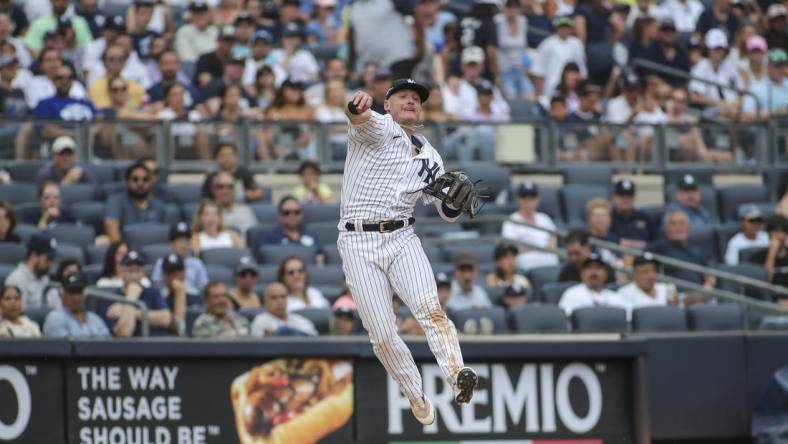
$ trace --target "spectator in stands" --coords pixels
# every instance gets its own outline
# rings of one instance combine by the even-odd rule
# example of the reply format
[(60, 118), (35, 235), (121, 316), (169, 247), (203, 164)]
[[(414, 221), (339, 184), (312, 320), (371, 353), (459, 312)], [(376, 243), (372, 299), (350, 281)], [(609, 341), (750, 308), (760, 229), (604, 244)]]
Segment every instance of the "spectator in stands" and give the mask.
[(298, 172), (301, 182), (302, 183), (293, 189), (292, 196), (298, 201), (305, 204), (323, 204), (331, 202), (332, 194), (330, 187), (324, 183), (320, 181), (321, 170), (318, 163), (311, 160), (306, 160), (301, 163)]
[[(769, 238), (769, 243), (768, 248), (758, 253), (754, 254), (751, 260), (756, 263), (761, 264), (767, 269), (769, 280), (772, 284), (781, 286), (788, 287), (788, 219), (780, 215), (774, 215), (769, 221), (766, 228)], [(788, 306), (787, 299), (782, 298), (777, 301), (783, 307)]]
[(597, 306), (609, 306), (625, 309), (629, 315), (632, 305), (613, 291), (604, 287), (609, 278), (608, 271), (609, 267), (597, 253), (591, 253), (581, 262), (580, 283), (567, 289), (562, 295), (558, 305), (564, 310), (567, 316), (571, 316), (574, 310), (581, 308)]
[(56, 184), (68, 185), (78, 183), (94, 183), (95, 179), (89, 171), (77, 163), (75, 153), (76, 144), (74, 140), (71, 136), (64, 135), (55, 139), (51, 147), (51, 161), (40, 169), (35, 180), (40, 186), (46, 182), (53, 182)]
[[(57, 269), (54, 275), (54, 281), (62, 284), (63, 281), (69, 276), (73, 274), (77, 274), (82, 272), (82, 268), (79, 259), (72, 257), (60, 259)], [(51, 287), (46, 294), (46, 300), (60, 300), (61, 296), (59, 288)]]
[(558, 257), (554, 254), (529, 248), (529, 246), (540, 247), (555, 247), (556, 243), (555, 237), (547, 231), (529, 227), (520, 223), (526, 223), (552, 231), (557, 228), (549, 215), (537, 211), (540, 202), (538, 185), (531, 181), (525, 181), (517, 187), (517, 196), (518, 210), (510, 215), (510, 221), (503, 222), (501, 236), (515, 241), (520, 244), (518, 256), (516, 261), (517, 269), (525, 271), (534, 268), (558, 264)]
[(285, 25), (281, 44), (283, 48), (273, 50), (270, 55), (270, 59), (274, 65), (278, 65), (285, 71), (288, 78), (296, 82), (310, 83), (316, 81), (318, 78), (319, 67), (313, 54), (307, 49), (302, 48), (304, 33), (301, 25), (297, 22), (290, 22)]
[(600, 122), (602, 117), (602, 106), (600, 101), (601, 89), (598, 85), (594, 85), (585, 81), (580, 84), (578, 91), (579, 100), (578, 109), (568, 114), (565, 120), (571, 129), (571, 135), (576, 141), (577, 146), (574, 150), (574, 160), (621, 160), (622, 153), (617, 149), (611, 149), (612, 136), (609, 130), (593, 124)]
[(243, 237), (249, 228), (257, 223), (257, 219), (253, 211), (245, 204), (235, 202), (234, 195), (234, 186), (235, 180), (232, 174), (223, 171), (217, 173), (213, 179), (211, 194), (213, 200), (219, 207), (222, 211), (221, 213), (223, 224), (227, 227), (236, 231)]
[(320, 290), (309, 285), (306, 265), (302, 260), (295, 256), (291, 256), (283, 260), (278, 267), (277, 282), (284, 284), (287, 290), (287, 308), (288, 312), (308, 307), (321, 308), (326, 308), (330, 307), (328, 300), (324, 297)]
[[(136, 250), (131, 250), (122, 258), (119, 271), (122, 281), (122, 287), (117, 290), (124, 298), (130, 301), (141, 301), (147, 305), (150, 322), (150, 333), (155, 336), (168, 335), (178, 330), (172, 311), (168, 308), (165, 300), (157, 289), (153, 287), (143, 287), (144, 269), (145, 262), (140, 254)], [(123, 337), (140, 336), (141, 332), (138, 320), (140, 316), (139, 309), (134, 305), (117, 302), (101, 304), (99, 312), (115, 337)]]
[[(686, 212), (678, 209), (666, 210), (664, 221), (665, 238), (652, 243), (647, 247), (648, 251), (665, 256), (703, 266), (708, 266), (708, 259), (704, 257), (688, 244), (690, 229), (690, 223)], [(702, 285), (708, 288), (713, 288), (716, 279), (711, 275), (706, 275), (676, 266), (664, 265), (664, 273), (669, 276)]]
[(0, 42), (4, 43), (7, 42), (13, 46), (16, 54), (19, 58), (19, 62), (22, 67), (27, 68), (31, 65), (31, 57), (22, 39), (18, 37), (21, 31), (26, 30), (26, 18), (23, 12), (19, 10), (17, 5), (15, 5), (11, 2), (6, 2), (6, 7), (0, 5)]
[(25, 98), (29, 109), (34, 110), (41, 100), (51, 97), (56, 94), (59, 83), (61, 88), (67, 88), (67, 96), (76, 99), (85, 99), (87, 96), (87, 92), (80, 82), (73, 81), (72, 71), (69, 68), (68, 79), (61, 75), (63, 62), (60, 52), (54, 49), (45, 49), (39, 55), (37, 60), (40, 73), (28, 82), (24, 90), (25, 94)]
[[(653, 63), (670, 66), (689, 74), (690, 68), (689, 58), (686, 52), (678, 43), (678, 35), (675, 22), (669, 18), (663, 18), (660, 24), (657, 40), (643, 52), (642, 58)], [(669, 87), (680, 86), (686, 84), (686, 78), (670, 75), (644, 68), (639, 68), (638, 73), (646, 82), (647, 88), (657, 88), (659, 96), (664, 96)], [(674, 0), (678, 3), (682, 0)], [(690, 2), (694, 0), (684, 0)]]
[(169, 309), (172, 313), (174, 325), (176, 325), (180, 336), (185, 332), (185, 316), (187, 307), (202, 306), (202, 299), (197, 292), (190, 292), (185, 282), (185, 265), (183, 259), (175, 253), (171, 253), (162, 258), (162, 281), (159, 290)]
[(767, 10), (768, 27), (765, 35), (769, 48), (781, 48), (785, 50), (788, 46), (788, 36), (786, 32), (786, 16), (788, 16), (788, 9), (784, 4), (778, 3), (772, 3)]
[(32, 53), (36, 54), (42, 49), (44, 36), (47, 31), (56, 30), (59, 20), (67, 21), (75, 34), (78, 45), (84, 47), (92, 41), (92, 36), (90, 28), (84, 18), (73, 13), (69, 14), (70, 8), (70, 4), (69, 0), (51, 0), (52, 9), (51, 14), (39, 17), (32, 21), (24, 37), (25, 43)]
[(128, 101), (127, 107), (131, 109), (139, 109), (146, 102), (147, 98), (143, 85), (125, 75), (123, 71), (129, 57), (129, 52), (121, 45), (116, 44), (106, 48), (102, 56), (102, 61), (104, 65), (105, 74), (92, 81), (89, 86), (88, 93), (91, 100), (97, 108), (106, 108), (110, 106), (111, 102), (109, 84), (109, 80), (115, 77), (119, 77), (123, 78), (127, 81)]
[(213, 157), (216, 164), (217, 171), (207, 175), (202, 186), (202, 193), (204, 198), (210, 198), (212, 185), (213, 180), (218, 172), (226, 172), (230, 174), (234, 177), (234, 198), (237, 200), (244, 200), (248, 202), (259, 201), (263, 196), (262, 190), (255, 180), (253, 174), (244, 166), (239, 164), (238, 150), (234, 143), (224, 142), (217, 145), (214, 151)]
[[(606, 105), (604, 120), (609, 123), (618, 124), (632, 123), (640, 110), (641, 102), (641, 90), (640, 79), (634, 74), (628, 74), (621, 77), (621, 94), (609, 100)], [(621, 132), (631, 141), (631, 132), (627, 129)]]
[(185, 106), (190, 107), (194, 105), (200, 99), (198, 90), (191, 85), (191, 81), (181, 68), (181, 65), (176, 52), (166, 48), (158, 57), (156, 65), (155, 76), (151, 79), (152, 85), (146, 92), (151, 103), (163, 102), (165, 96), (164, 92), (167, 87), (172, 84), (179, 83), (185, 87), (184, 102)]
[[(339, 298), (332, 307), (333, 313), (330, 323), (330, 330), (332, 335), (339, 336), (345, 336), (354, 335), (359, 333), (357, 307), (348, 290), (347, 293)], [(403, 332), (401, 328), (399, 332)]]
[(607, 199), (601, 198), (594, 198), (587, 202), (586, 207), (585, 216), (587, 223), (587, 228), (590, 235), (598, 239), (614, 243), (618, 243), (618, 237), (610, 231), (612, 219), (612, 209)]
[[(738, 113), (738, 97), (735, 91), (721, 88), (715, 85), (705, 83), (700, 80), (705, 80), (732, 86), (736, 84), (738, 74), (734, 65), (726, 60), (728, 49), (728, 38), (723, 30), (715, 28), (708, 31), (705, 36), (704, 42), (708, 52), (708, 57), (702, 59), (692, 67), (690, 74), (699, 80), (693, 80), (688, 84), (692, 103), (706, 109), (706, 115), (734, 116)], [(715, 0), (719, 2), (729, 0)]]
[[(179, 222), (170, 229), (169, 239), (171, 252), (181, 258), (184, 263), (185, 271), (184, 283), (188, 294), (199, 294), (204, 286), (208, 283), (208, 278), (207, 269), (199, 257), (191, 255), (191, 243), (192, 233), (187, 224), (183, 222)], [(155, 264), (151, 279), (155, 285), (160, 286), (163, 284), (162, 268), (163, 258), (159, 258)]]
[[(122, 288), (123, 282), (120, 272), (122, 258), (129, 252), (130, 248), (127, 242), (121, 240), (117, 242), (111, 243), (105, 255), (102, 270), (100, 276), (96, 284), (97, 287), (108, 288)], [(146, 288), (152, 285), (151, 281), (146, 277), (141, 278), (141, 285)]]
[(649, 252), (634, 258), (633, 265), (632, 282), (619, 288), (617, 292), (619, 297), (631, 305), (632, 309), (648, 306), (655, 306), (673, 304), (677, 302), (676, 288), (672, 285), (664, 283), (657, 282), (657, 276), (659, 269), (659, 264)]
[[(272, 157), (278, 159), (283, 157), (300, 159), (313, 156), (314, 141), (312, 128), (308, 125), (292, 125), (281, 129), (275, 134), (274, 127), (264, 128), (263, 134), (258, 137), (259, 145), (257, 149), (258, 157), (262, 160), (266, 160)], [(264, 112), (264, 118), (285, 122), (292, 121), (304, 122), (314, 120), (315, 110), (307, 105), (304, 96), (304, 84), (287, 79), (281, 85), (272, 103)]]
[(454, 281), (452, 282), (451, 295), (446, 304), (446, 307), (451, 310), (459, 310), (467, 308), (478, 308), (492, 306), (485, 289), (475, 283), (478, 277), (477, 260), (476, 256), (472, 252), (462, 251), (456, 254), (454, 258)]
[(80, 273), (67, 275), (62, 281), (61, 297), (62, 307), (52, 311), (48, 314), (43, 326), (43, 335), (49, 337), (66, 337), (79, 338), (110, 337), (110, 332), (103, 320), (93, 312), (86, 310), (85, 302), (87, 297), (85, 290), (88, 284), (86, 277)]
[[(326, 101), (328, 97), (325, 90), (329, 83), (338, 81), (344, 85), (348, 78), (348, 68), (344, 61), (338, 57), (331, 57), (325, 61), (324, 68), (322, 74), (324, 78), (322, 82), (319, 82), (312, 85), (305, 91), (305, 96), (308, 104), (313, 107), (317, 108)], [(346, 89), (344, 93), (349, 94)]]
[[(768, 58), (767, 76), (764, 81), (754, 86), (751, 91), (758, 99), (761, 106), (761, 119), (776, 118), (783, 117), (788, 114), (788, 79), (786, 76), (786, 68), (788, 65), (788, 54), (784, 48), (777, 48), (769, 51)], [(752, 97), (747, 96), (744, 101), (743, 110), (745, 113), (744, 118), (747, 120), (757, 120), (755, 103)]]
[(518, 285), (524, 288), (530, 288), (530, 282), (526, 277), (517, 272), (516, 261), (519, 251), (516, 245), (509, 243), (503, 242), (496, 245), (493, 255), (495, 268), (493, 272), (487, 274), (485, 278), (485, 282), (487, 286), (505, 286)]
[(675, 154), (674, 158), (680, 161), (691, 162), (716, 162), (720, 163), (732, 161), (732, 155), (730, 151), (718, 149), (709, 149), (706, 144), (697, 125), (698, 117), (687, 110), (688, 100), (688, 92), (681, 88), (672, 88), (668, 109), (667, 120), (672, 126), (666, 128), (667, 136), (669, 147)]
[(201, 0), (195, 0), (190, 3), (189, 8), (188, 23), (181, 26), (176, 33), (174, 43), (175, 49), (181, 62), (191, 63), (195, 63), (201, 55), (213, 51), (216, 47), (218, 32), (217, 28), (211, 24), (211, 19), (210, 8), (207, 1)]
[(265, 234), (262, 241), (262, 246), (258, 247), (263, 252), (267, 245), (297, 245), (314, 248), (317, 260), (322, 263), (324, 259), (323, 247), (317, 235), (309, 230), (303, 227), (304, 218), (301, 204), (292, 196), (284, 196), (279, 202), (277, 209), (277, 219), (278, 225)]
[(459, 90), (458, 92), (462, 105), (461, 111), (464, 117), (475, 115), (479, 109), (478, 88), (484, 85), (485, 91), (492, 88), (492, 99), (489, 105), (491, 114), (498, 116), (504, 117), (508, 120), (510, 113), (510, 108), (497, 86), (491, 85), (489, 81), (483, 77), (485, 57), (485, 51), (481, 48), (477, 46), (469, 46), (462, 51), (461, 60), (461, 67), (462, 77), (459, 83)]
[(769, 247), (769, 235), (763, 229), (764, 220), (761, 210), (757, 205), (749, 204), (745, 204), (738, 207), (739, 226), (739, 230), (728, 242), (725, 254), (725, 263), (729, 265), (739, 265), (739, 253), (742, 249), (765, 247)]
[(41, 332), (38, 324), (26, 316), (22, 315), (23, 303), (22, 293), (19, 287), (7, 284), (0, 289), (0, 338), (5, 337), (12, 338), (41, 337)]
[(617, 237), (623, 246), (641, 248), (657, 238), (657, 231), (654, 222), (648, 214), (641, 210), (635, 208), (636, 185), (631, 179), (622, 179), (615, 182), (611, 198), (612, 210), (610, 233)]
[(279, 65), (271, 66), (270, 56), (274, 46), (273, 36), (268, 31), (261, 29), (254, 33), (251, 40), (251, 47), (249, 55), (246, 59), (242, 81), (243, 85), (247, 88), (252, 87), (259, 76), (260, 71), (263, 67), (267, 67), (271, 74), (272, 84), (277, 84), (282, 82), (286, 77), (286, 73)]
[(263, 65), (255, 72), (253, 84), (248, 87), (249, 91), (256, 99), (257, 107), (261, 109), (266, 109), (272, 104), (276, 96), (277, 90), (275, 75), (271, 67), (267, 65)]
[[(330, 154), (332, 159), (342, 159), (345, 155), (348, 141), (346, 119), (344, 112), (345, 107), (348, 101), (348, 91), (344, 80), (334, 79), (325, 81), (325, 85), (320, 85), (324, 93), (324, 97), (320, 101), (315, 110), (315, 119), (320, 122), (329, 124), (328, 129), (329, 133), (328, 137), (331, 148)], [(430, 120), (428, 117), (423, 120)], [(430, 99), (434, 99), (431, 94)]]
[[(80, 121), (91, 120), (98, 115), (98, 111), (92, 102), (83, 98), (73, 98), (70, 94), (74, 80), (72, 69), (65, 64), (56, 69), (56, 74), (54, 78), (55, 94), (50, 97), (43, 97), (32, 111), (32, 116), (38, 119), (60, 120), (67, 121)], [(61, 136), (73, 136), (73, 125), (44, 124), (40, 131), (40, 135), (47, 140), (53, 140)]]
[(13, 205), (6, 201), (0, 199), (0, 242), (8, 242), (17, 243), (21, 242), (21, 238), (14, 232), (17, 223), (15, 211)]
[(231, 304), (231, 299), (224, 284), (220, 282), (214, 281), (206, 285), (204, 292), (204, 298), (203, 303), (206, 310), (195, 321), (192, 331), (193, 336), (199, 338), (235, 338), (249, 335), (249, 321), (243, 316), (235, 312)]
[(236, 308), (250, 308), (255, 309), (262, 307), (262, 299), (255, 289), (258, 282), (259, 274), (256, 265), (250, 257), (242, 257), (234, 272), (235, 286), (230, 294), (231, 300), (233, 304)]
[(508, 311), (512, 310), (527, 303), (528, 297), (528, 293), (527, 288), (516, 283), (506, 287), (500, 299), (497, 303), (502, 307)]
[(659, 5), (660, 12), (654, 16), (661, 17), (664, 22), (671, 21), (679, 33), (686, 34), (693, 33), (696, 29), (696, 24), (698, 19), (703, 12), (703, 3), (698, 0), (667, 0)]
[[(568, 262), (564, 266), (559, 273), (558, 282), (581, 282), (581, 269), (586, 260), (594, 253), (590, 241), (590, 236), (588, 232), (581, 230), (573, 230), (568, 233), (564, 240), (564, 248)], [(606, 270), (605, 283), (615, 283), (615, 272), (609, 264), (603, 263)], [(597, 254), (597, 257), (603, 257)]]
[(127, 225), (137, 223), (164, 223), (166, 219), (166, 205), (153, 196), (150, 171), (140, 162), (136, 162), (127, 168), (125, 172), (126, 191), (111, 196), (107, 199), (105, 207), (104, 226), (105, 232), (111, 242), (117, 242), (121, 237), (121, 229)]
[(62, 199), (60, 193), (60, 188), (57, 183), (50, 181), (46, 181), (38, 188), (38, 196), (40, 207), (40, 214), (36, 226), (41, 230), (48, 229), (60, 223), (74, 223), (75, 221), (71, 214), (62, 204)]
[[(719, 29), (728, 35), (735, 35), (740, 25), (739, 17), (732, 12), (731, 4), (732, 0), (713, 0), (698, 18), (695, 31), (702, 35), (706, 35), (711, 29)], [(710, 48), (708, 44), (706, 46)]]
[[(751, 35), (746, 38), (744, 51), (739, 51), (740, 62), (736, 66), (740, 75), (736, 86), (744, 90), (749, 91), (767, 78), (767, 69), (766, 56), (768, 49), (767, 44), (765, 39), (759, 35)], [(751, 24), (747, 26), (746, 30), (752, 28)]]
[[(208, 114), (213, 117), (227, 119), (231, 118), (254, 117), (253, 106), (256, 100), (242, 87), (242, 79), (245, 59), (237, 54), (231, 54), (220, 76), (214, 77), (206, 84), (200, 87), (199, 94), (205, 105)], [(224, 115), (231, 106), (238, 109), (235, 117)], [(228, 96), (228, 90), (240, 94), (232, 97)], [(234, 103), (230, 103), (230, 99), (234, 99)]]
[(312, 322), (306, 318), (296, 313), (292, 313), (289, 300), (287, 287), (281, 283), (276, 282), (266, 286), (264, 297), (265, 312), (261, 313), (254, 318), (250, 329), (252, 336), (293, 335), (304, 336), (317, 336), (318, 334)]
[(5, 286), (12, 285), (18, 287), (22, 293), (23, 307), (32, 308), (48, 306), (53, 307), (58, 307), (60, 303), (59, 298), (45, 299), (44, 291), (50, 283), (48, 274), (53, 264), (54, 259), (57, 254), (57, 242), (50, 234), (37, 232), (32, 235), (27, 243), (27, 252), (25, 260), (19, 264), (5, 279)]
[(712, 216), (708, 209), (701, 205), (702, 199), (702, 195), (699, 190), (699, 186), (694, 176), (690, 174), (686, 174), (679, 180), (674, 196), (676, 201), (666, 205), (666, 212), (678, 210), (684, 212), (687, 216), (691, 227), (705, 227), (710, 226), (713, 222)]
[(406, 16), (412, 14), (412, 8), (405, 4), (387, 0), (373, 0), (362, 2), (353, 2), (348, 8), (349, 23), (353, 38), (352, 45), (355, 52), (354, 59), (361, 63), (373, 62), (386, 67), (391, 66), (397, 62), (412, 60), (415, 55), (416, 47), (411, 27), (406, 20)]
[(105, 49), (113, 44), (120, 35), (125, 33), (125, 22), (122, 16), (119, 15), (111, 17), (105, 17), (103, 25), (101, 27), (101, 35), (96, 37), (91, 43), (86, 46), (81, 58), (82, 65), (82, 69), (88, 73), (88, 77), (95, 76), (103, 69), (101, 59)]
[(574, 22), (572, 17), (560, 16), (553, 19), (553, 25), (556, 29), (556, 33), (542, 41), (537, 48), (531, 68), (531, 73), (534, 77), (535, 91), (539, 96), (547, 98), (552, 97), (555, 90), (559, 83), (565, 65), (570, 62), (576, 62), (584, 78), (587, 74), (585, 49), (582, 41), (573, 35)]
[(192, 226), (192, 252), (197, 255), (204, 251), (219, 248), (242, 248), (246, 245), (242, 237), (237, 233), (227, 228), (224, 221), (222, 208), (218, 206), (215, 202), (205, 201), (200, 206), (195, 214)]
[(526, 37), (528, 33), (528, 21), (522, 14), (521, 3), (517, 0), (507, 0), (503, 12), (495, 16), (495, 21), (497, 29), (498, 47), (497, 69), (500, 74), (503, 90), (508, 100), (525, 99), (533, 99), (533, 85), (525, 73), (530, 66), (530, 60), (526, 54), (527, 44)]
[(231, 25), (227, 25), (222, 27), (216, 39), (215, 49), (209, 52), (200, 53), (196, 62), (195, 73), (195, 86), (199, 88), (209, 84), (213, 79), (220, 79), (223, 75), (225, 66), (230, 60), (232, 47), (235, 41), (235, 28)]

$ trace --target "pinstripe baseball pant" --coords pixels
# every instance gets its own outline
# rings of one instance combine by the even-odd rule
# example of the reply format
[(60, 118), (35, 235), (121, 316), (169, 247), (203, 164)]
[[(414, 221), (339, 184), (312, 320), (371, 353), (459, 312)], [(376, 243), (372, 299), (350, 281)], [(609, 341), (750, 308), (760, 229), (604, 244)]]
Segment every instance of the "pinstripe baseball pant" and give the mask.
[(364, 327), (368, 331), (374, 352), (389, 374), (398, 384), (402, 392), (411, 401), (420, 400), (423, 394), (421, 377), (409, 349), (397, 333), (396, 318), (392, 308), (393, 293), (396, 293), (409, 308), (424, 331), (430, 348), (450, 387), (454, 385), (457, 374), (464, 365), (455, 327), (440, 306), (432, 268), (419, 240), (411, 226), (388, 233), (341, 231), (337, 242), (342, 261), (347, 284), (351, 291)]

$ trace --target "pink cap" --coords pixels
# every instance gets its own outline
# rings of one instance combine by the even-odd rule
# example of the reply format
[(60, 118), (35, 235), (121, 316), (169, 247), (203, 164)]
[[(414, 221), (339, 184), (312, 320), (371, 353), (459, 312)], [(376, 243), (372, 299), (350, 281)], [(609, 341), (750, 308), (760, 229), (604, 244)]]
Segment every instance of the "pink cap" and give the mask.
[(767, 42), (764, 38), (759, 35), (753, 35), (748, 37), (746, 41), (746, 47), (747, 51), (759, 50), (766, 52), (768, 48)]

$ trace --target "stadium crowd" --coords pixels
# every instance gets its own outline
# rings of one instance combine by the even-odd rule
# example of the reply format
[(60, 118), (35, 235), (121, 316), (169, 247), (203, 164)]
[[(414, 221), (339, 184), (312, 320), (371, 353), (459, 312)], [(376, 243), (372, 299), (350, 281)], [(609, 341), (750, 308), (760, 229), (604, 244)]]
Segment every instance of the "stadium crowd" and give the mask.
[[(362, 88), (375, 97), (375, 110), (382, 112), (383, 97), (393, 78), (410, 77), (433, 86), (425, 117), (428, 122), (504, 122), (513, 119), (546, 119), (559, 124), (561, 160), (650, 160), (654, 130), (643, 125), (673, 123), (666, 140), (676, 160), (722, 162), (747, 154), (749, 139), (741, 134), (726, 144), (694, 128), (696, 122), (758, 121), (785, 115), (788, 104), (786, 3), (772, 0), (644, 0), (615, 2), (604, 0), (367, 0), (352, 2), (345, 0), (41, 0), (18, 2), (9, 0), (0, 5), (0, 108), (5, 116), (61, 120), (131, 120), (123, 125), (98, 125), (92, 135), (106, 150), (106, 158), (136, 158), (151, 153), (152, 137), (144, 124), (134, 125), (134, 120), (180, 121), (169, 128), (180, 150), (207, 160), (215, 143), (239, 140), (232, 124), (241, 121), (276, 121), (282, 128), (253, 123), (249, 133), (257, 160), (315, 158), (315, 136), (310, 121), (332, 124), (329, 143), (342, 152), (344, 118), (342, 111), (350, 90)], [(0, 140), (20, 159), (41, 156), (35, 147), (74, 132), (66, 123), (26, 124), (6, 122), (0, 129)], [(452, 129), (443, 149), (458, 158), (492, 159), (494, 132), (480, 124), (471, 130)], [(597, 124), (624, 125), (619, 130)], [(652, 65), (635, 64), (641, 58)]]

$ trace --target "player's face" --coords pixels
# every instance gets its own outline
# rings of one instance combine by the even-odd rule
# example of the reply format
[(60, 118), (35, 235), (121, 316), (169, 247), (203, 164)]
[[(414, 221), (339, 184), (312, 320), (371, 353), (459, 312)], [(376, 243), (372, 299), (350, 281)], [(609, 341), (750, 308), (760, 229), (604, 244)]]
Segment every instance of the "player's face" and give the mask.
[(404, 89), (399, 91), (394, 94), (384, 103), (384, 107), (392, 116), (397, 123), (409, 125), (415, 125), (420, 121), (422, 109), (421, 99), (419, 95), (416, 91)]

